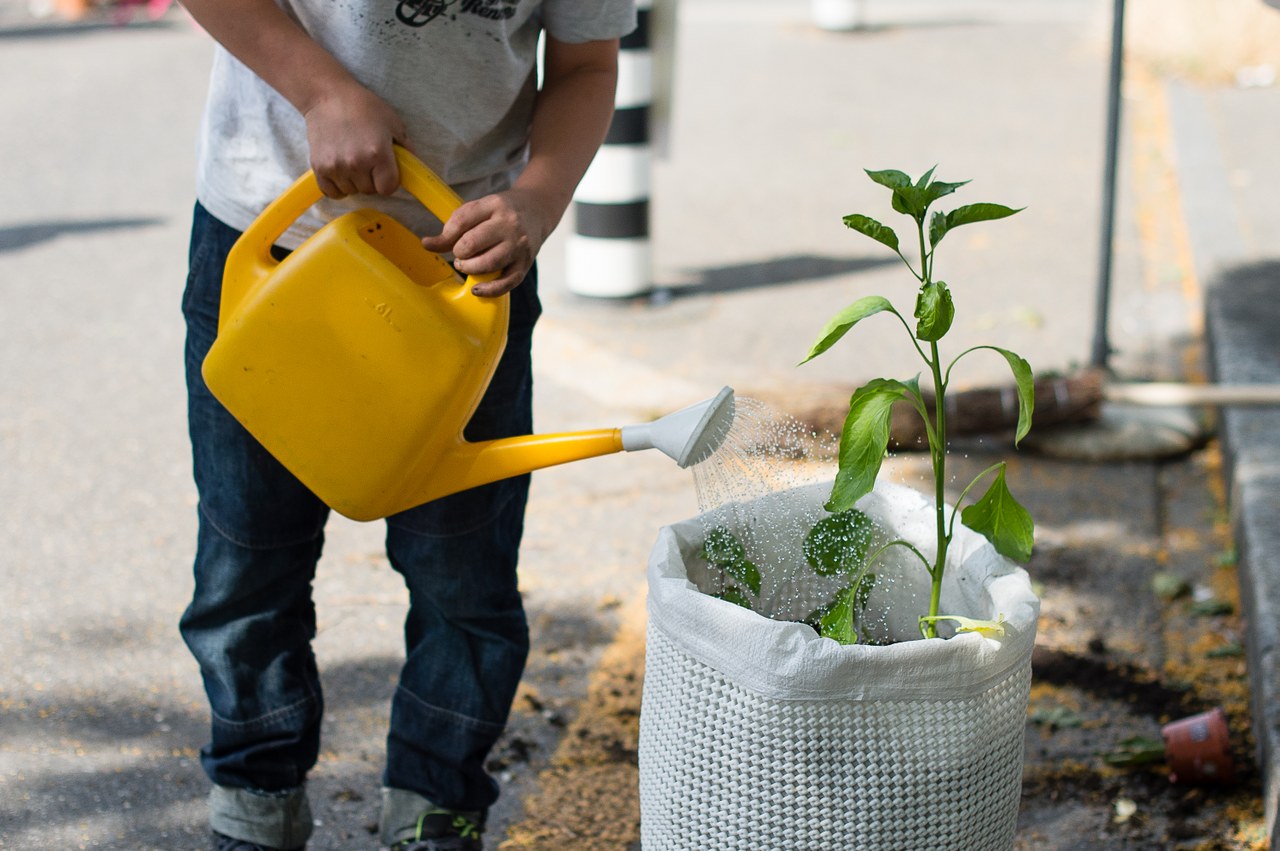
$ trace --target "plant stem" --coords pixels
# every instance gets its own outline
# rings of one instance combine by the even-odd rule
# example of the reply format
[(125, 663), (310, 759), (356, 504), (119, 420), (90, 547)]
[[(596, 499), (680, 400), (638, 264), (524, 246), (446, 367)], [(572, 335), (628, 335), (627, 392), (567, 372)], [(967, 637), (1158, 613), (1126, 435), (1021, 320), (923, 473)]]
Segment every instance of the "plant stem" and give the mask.
[[(946, 387), (941, 372), (937, 341), (931, 343), (932, 358), (930, 365), (932, 370), (935, 390), (935, 423), (936, 443), (932, 448), (932, 464), (935, 481), (935, 511), (937, 535), (937, 550), (931, 574), (932, 581), (929, 616), (936, 617), (939, 611), (941, 588), (950, 537), (947, 533), (945, 513), (945, 495), (947, 440), (945, 394)], [(936, 637), (936, 625), (931, 621), (925, 628), (926, 638)]]
[[(937, 549), (934, 564), (930, 573), (931, 578), (930, 617), (936, 617), (939, 611), (942, 579), (944, 574), (949, 540), (945, 515), (945, 495), (947, 439), (947, 423), (945, 399), (946, 379), (942, 373), (941, 360), (936, 340), (930, 341), (931, 357), (927, 359), (932, 373), (935, 393), (935, 428), (931, 448), (932, 464), (935, 481), (935, 512), (937, 536)], [(923, 276), (922, 285), (927, 285), (931, 282), (932, 270), (926, 247), (923, 216), (916, 221)], [(930, 621), (925, 628), (925, 638), (936, 637), (936, 622)]]
[(921, 275), (918, 277), (922, 284), (927, 284), (931, 279), (932, 271), (930, 261), (930, 257), (926, 250), (926, 246), (924, 228), (924, 221), (923, 216), (916, 220), (918, 235), (918, 242), (921, 261)]

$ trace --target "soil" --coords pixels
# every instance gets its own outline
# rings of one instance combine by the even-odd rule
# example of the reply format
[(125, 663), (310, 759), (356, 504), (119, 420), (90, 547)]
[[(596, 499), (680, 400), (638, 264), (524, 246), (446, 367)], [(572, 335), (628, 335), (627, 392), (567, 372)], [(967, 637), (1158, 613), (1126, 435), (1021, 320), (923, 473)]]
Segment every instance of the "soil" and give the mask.
[[(641, 598), (620, 611), (618, 632), (603, 654), (588, 684), (586, 696), (565, 728), (556, 751), (538, 777), (536, 791), (524, 801), (524, 818), (509, 829), (500, 849), (556, 849), (560, 851), (594, 851), (639, 848), (638, 748), (641, 689), (643, 680), (645, 612)], [(528, 689), (522, 694), (526, 706), (545, 713), (545, 709)]]
[[(1250, 720), (1248, 679), (1240, 644), (1243, 628), (1216, 448), (1211, 447), (1183, 459), (1152, 465), (1157, 502), (1147, 507), (1130, 498), (1123, 537), (1117, 538), (1099, 527), (1052, 541), (1035, 556), (1027, 569), (1043, 580), (1041, 631), (1033, 661), (1033, 688), (1029, 707), (1023, 801), (1017, 848), (1144, 849), (1258, 849), (1266, 847)], [(1231, 786), (1193, 786), (1173, 782), (1163, 762), (1135, 768), (1114, 768), (1102, 758), (1131, 735), (1159, 740), (1162, 725), (1221, 705), (1229, 719), (1236, 776)], [(1122, 509), (1103, 474), (1098, 483), (1096, 516)], [(1031, 510), (1050, 524), (1066, 518), (1042, 504)], [(1066, 508), (1067, 516), (1081, 517), (1075, 507)]]

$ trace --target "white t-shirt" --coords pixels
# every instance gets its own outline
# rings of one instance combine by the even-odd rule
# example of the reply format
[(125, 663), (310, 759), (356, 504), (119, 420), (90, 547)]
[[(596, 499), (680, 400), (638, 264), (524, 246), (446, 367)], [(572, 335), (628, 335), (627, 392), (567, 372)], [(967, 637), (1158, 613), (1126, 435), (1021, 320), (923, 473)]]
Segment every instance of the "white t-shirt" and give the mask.
[[(524, 164), (536, 86), (537, 41), (542, 30), (557, 40), (572, 43), (618, 38), (634, 29), (636, 18), (633, 0), (276, 0), (318, 42), (331, 52), (358, 80), (387, 101), (405, 121), (414, 152), (467, 200), (508, 188)], [(220, 45), (215, 52), (209, 94), (198, 143), (197, 198), (218, 220), (243, 231), (261, 210), (309, 167), (305, 122), (295, 108)], [(388, 211), (418, 233), (436, 232), (440, 223), (403, 190), (392, 197), (360, 196), (319, 202), (285, 234), (280, 243), (293, 249), (325, 222), (352, 209), (372, 206)]]

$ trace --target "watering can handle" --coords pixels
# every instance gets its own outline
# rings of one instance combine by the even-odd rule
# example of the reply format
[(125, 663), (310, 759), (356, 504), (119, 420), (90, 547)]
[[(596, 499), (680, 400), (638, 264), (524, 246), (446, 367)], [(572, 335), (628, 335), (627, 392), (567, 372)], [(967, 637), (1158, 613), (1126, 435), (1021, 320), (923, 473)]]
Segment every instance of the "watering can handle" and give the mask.
[[(254, 247), (255, 260), (260, 269), (269, 270), (279, 264), (271, 255), (271, 248), (292, 224), (312, 206), (324, 197), (313, 171), (309, 170), (266, 208), (245, 232), (246, 241)], [(394, 149), (402, 186), (444, 223), (463, 202), (462, 198), (424, 163), (402, 146), (395, 144)], [(473, 285), (496, 278), (501, 273), (496, 272), (467, 277), (465, 289), (469, 292)]]

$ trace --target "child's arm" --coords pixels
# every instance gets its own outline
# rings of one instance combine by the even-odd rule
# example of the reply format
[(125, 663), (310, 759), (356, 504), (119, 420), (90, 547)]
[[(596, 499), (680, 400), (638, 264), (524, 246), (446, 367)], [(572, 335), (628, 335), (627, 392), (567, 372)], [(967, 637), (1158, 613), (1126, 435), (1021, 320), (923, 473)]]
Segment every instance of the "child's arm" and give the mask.
[(571, 44), (547, 38), (543, 85), (538, 97), (530, 133), (530, 157), (527, 167), (510, 190), (466, 203), (453, 214), (440, 236), (423, 240), (427, 248), (436, 252), (453, 251), (457, 268), (467, 275), (502, 270), (498, 279), (474, 287), (478, 296), (497, 296), (514, 288), (524, 279), (542, 245), (562, 217), (576, 188), (607, 132), (613, 111), (617, 71), (617, 40)]
[(270, 0), (182, 0), (192, 17), (229, 51), (292, 104), (305, 117), (311, 164), (323, 193), (336, 198), (351, 194), (390, 194), (399, 187), (399, 174), (392, 149), (393, 141), (409, 146), (403, 121), (387, 103), (356, 81), (334, 58)]

